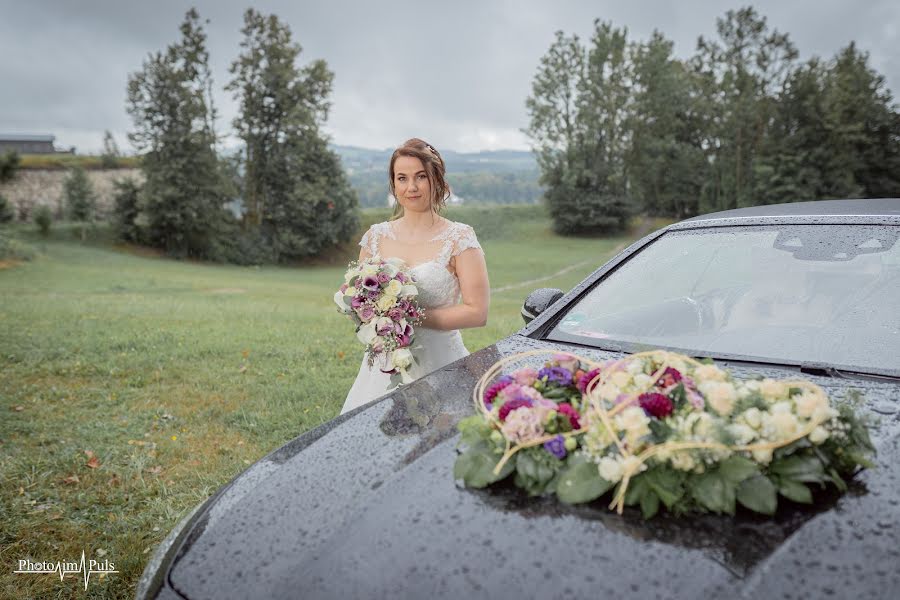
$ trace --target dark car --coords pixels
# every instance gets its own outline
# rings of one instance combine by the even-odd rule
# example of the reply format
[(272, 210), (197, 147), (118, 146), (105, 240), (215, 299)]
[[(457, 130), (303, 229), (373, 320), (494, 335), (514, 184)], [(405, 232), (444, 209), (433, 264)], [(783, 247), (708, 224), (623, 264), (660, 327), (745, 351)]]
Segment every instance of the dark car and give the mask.
[[(571, 291), (540, 290), (529, 296), (522, 311), (529, 323), (517, 333), (299, 437), (254, 464), (187, 517), (160, 546), (140, 581), (139, 598), (578, 598), (598, 597), (759, 598), (895, 598), (900, 591), (900, 243), (900, 200), (849, 200), (801, 203), (734, 210), (685, 220), (644, 237), (606, 263)], [(837, 398), (862, 393), (862, 412), (876, 419), (872, 427), (878, 465), (853, 478), (848, 492), (818, 491), (813, 507), (783, 502), (775, 516), (662, 515), (645, 522), (637, 509), (615, 514), (603, 500), (571, 507), (550, 498), (530, 498), (509, 484), (471, 491), (453, 480), (458, 421), (473, 412), (472, 390), (481, 375), (500, 358), (531, 349), (568, 351), (600, 361), (649, 348), (665, 348), (715, 359), (739, 377), (806, 377)]]

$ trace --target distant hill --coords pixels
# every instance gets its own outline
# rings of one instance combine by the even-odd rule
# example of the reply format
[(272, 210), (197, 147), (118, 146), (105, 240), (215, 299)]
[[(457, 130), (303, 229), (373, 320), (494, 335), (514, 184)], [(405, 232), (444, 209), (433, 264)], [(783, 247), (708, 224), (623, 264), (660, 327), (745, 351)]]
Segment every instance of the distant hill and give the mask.
[[(538, 203), (543, 191), (538, 184), (539, 170), (533, 154), (527, 151), (505, 150), (464, 153), (449, 150), (440, 152), (447, 165), (449, 183), (455, 195), (466, 203)], [(387, 168), (393, 149), (376, 150), (352, 146), (332, 145), (332, 149), (339, 155), (352, 185), (359, 195), (362, 206), (385, 206), (388, 197)]]

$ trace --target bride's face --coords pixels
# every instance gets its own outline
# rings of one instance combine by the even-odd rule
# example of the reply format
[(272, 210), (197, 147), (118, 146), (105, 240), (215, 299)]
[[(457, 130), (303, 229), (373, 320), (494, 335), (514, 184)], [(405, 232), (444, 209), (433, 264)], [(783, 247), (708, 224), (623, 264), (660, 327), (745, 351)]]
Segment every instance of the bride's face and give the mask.
[(430, 184), (422, 161), (418, 158), (406, 156), (398, 156), (394, 163), (394, 192), (398, 202), (406, 211), (427, 212), (431, 210), (431, 193)]

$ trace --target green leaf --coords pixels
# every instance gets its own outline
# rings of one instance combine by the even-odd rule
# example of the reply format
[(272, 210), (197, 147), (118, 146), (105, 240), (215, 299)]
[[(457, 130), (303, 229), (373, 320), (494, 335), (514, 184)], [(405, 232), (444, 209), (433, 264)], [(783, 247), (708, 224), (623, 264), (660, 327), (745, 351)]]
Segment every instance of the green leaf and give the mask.
[(611, 483), (600, 477), (597, 465), (591, 462), (577, 462), (563, 471), (556, 485), (556, 492), (560, 501), (571, 504), (588, 502), (597, 498), (605, 493), (612, 487)]
[(647, 484), (654, 494), (660, 500), (665, 504), (667, 508), (670, 508), (683, 497), (684, 493), (683, 483), (684, 475), (680, 472), (673, 469), (657, 466), (646, 472), (643, 476), (646, 480)]
[(776, 489), (773, 483), (766, 477), (762, 475), (757, 475), (741, 482), (737, 489), (736, 497), (738, 502), (747, 508), (756, 512), (768, 515), (773, 515), (777, 507), (777, 498)]
[(561, 387), (553, 387), (542, 392), (542, 394), (545, 398), (553, 400), (563, 400), (567, 398), (568, 394), (568, 389)]
[(691, 493), (695, 500), (702, 506), (713, 512), (734, 514), (735, 506), (735, 484), (728, 480), (720, 473), (713, 471), (692, 478)]
[(718, 470), (727, 480), (734, 484), (737, 484), (759, 473), (759, 468), (758, 464), (747, 458), (737, 455), (733, 455), (720, 463)]
[(796, 455), (796, 454), (773, 462), (769, 472), (776, 474), (783, 478), (801, 482), (823, 482), (827, 479), (825, 475), (823, 464), (817, 457), (806, 455)]
[(465, 487), (482, 488), (509, 475), (514, 468), (514, 461), (508, 461), (496, 476), (493, 472), (501, 457), (488, 449), (480, 448), (467, 451), (459, 455), (454, 465), (454, 478), (463, 480)]
[(781, 478), (778, 484), (778, 490), (781, 495), (795, 502), (807, 504), (812, 504), (812, 495), (810, 490), (805, 484), (792, 480)]
[(629, 486), (626, 492), (624, 500), (625, 505), (630, 506), (637, 504), (640, 500), (650, 489), (644, 474), (630, 478)]
[(642, 514), (644, 519), (649, 519), (656, 515), (659, 509), (660, 503), (660, 498), (652, 490), (648, 490), (640, 499), (640, 503)]

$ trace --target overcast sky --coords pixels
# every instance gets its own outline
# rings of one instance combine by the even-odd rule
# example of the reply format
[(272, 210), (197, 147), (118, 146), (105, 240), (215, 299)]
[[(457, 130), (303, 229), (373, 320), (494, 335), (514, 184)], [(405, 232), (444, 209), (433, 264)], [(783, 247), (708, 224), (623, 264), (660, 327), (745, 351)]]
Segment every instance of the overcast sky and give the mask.
[[(715, 18), (747, 2), (673, 1), (475, 0), (401, 2), (362, 0), (252, 2), (263, 13), (275, 13), (287, 23), (303, 49), (300, 64), (323, 58), (335, 74), (331, 113), (326, 128), (334, 143), (375, 148), (392, 148), (411, 136), (422, 137), (437, 147), (462, 151), (528, 148), (528, 140), (519, 130), (528, 124), (524, 105), (538, 62), (559, 29), (588, 39), (595, 17), (626, 27), (632, 40), (645, 39), (657, 28), (675, 43), (675, 54), (686, 58), (694, 53), (698, 36), (715, 36)], [(250, 1), (100, 0), (0, 0), (0, 133), (54, 134), (59, 147), (75, 146), (80, 154), (99, 151), (104, 129), (111, 129), (122, 149), (131, 150), (125, 136), (132, 125), (125, 109), (127, 74), (138, 70), (149, 52), (160, 50), (178, 38), (178, 26), (189, 6), (196, 6), (205, 20), (215, 82), (219, 133), (228, 134), (238, 105), (222, 88), (228, 78), (228, 66), (238, 53), (243, 12)], [(885, 76), (896, 98), (900, 80), (900, 2), (885, 0), (862, 1), (806, 0), (757, 2), (753, 4), (773, 28), (788, 32), (804, 60), (813, 55), (829, 58), (852, 40), (870, 54), (870, 65)]]

